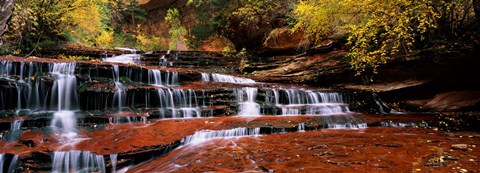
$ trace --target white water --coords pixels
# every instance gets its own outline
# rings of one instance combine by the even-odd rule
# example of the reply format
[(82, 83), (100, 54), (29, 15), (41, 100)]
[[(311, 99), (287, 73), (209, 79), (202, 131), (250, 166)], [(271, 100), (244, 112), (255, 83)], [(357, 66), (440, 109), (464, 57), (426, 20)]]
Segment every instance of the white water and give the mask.
[(51, 172), (55, 173), (70, 172), (79, 172), (83, 173), (92, 172), (106, 172), (105, 165), (105, 161), (103, 155), (99, 155), (93, 154), (88, 151), (78, 151), (74, 150), (72, 151), (58, 151), (54, 152), (54, 156), (52, 168)]
[(428, 124), (424, 123), (417, 123), (413, 122), (407, 123), (388, 122), (381, 122), (381, 126), (384, 127), (417, 127), (415, 126), (424, 127), (428, 127)]
[(193, 145), (201, 143), (207, 141), (211, 139), (220, 138), (231, 138), (235, 137), (252, 136), (256, 136), (260, 135), (260, 128), (248, 129), (250, 128), (234, 128), (236, 129), (224, 130), (209, 130), (199, 131), (195, 132), (195, 134), (185, 137), (183, 140), (184, 145), (188, 145), (191, 144)]
[(238, 103), (238, 115), (245, 116), (256, 116), (260, 115), (260, 106), (259, 104), (255, 102), (257, 96), (258, 90), (257, 88), (249, 87), (245, 87), (243, 88), (235, 90)]
[(290, 89), (284, 89), (282, 90), (273, 90), (267, 91), (266, 96), (266, 104), (275, 106), (281, 110), (281, 115), (328, 115), (349, 113), (348, 104), (346, 104), (341, 94), (332, 92), (321, 92), (308, 90)]
[(8, 141), (13, 141), (17, 140), (20, 134), (21, 130), (20, 131), (21, 125), (22, 125), (24, 120), (15, 120), (15, 121), (11, 123), (10, 133), (9, 133), (8, 137)]
[(305, 123), (299, 123), (298, 126), (298, 132), (305, 132)]
[[(50, 93), (42, 89), (43, 83), (40, 77), (35, 76), (40, 72), (42, 72), (41, 65), (43, 64), (31, 62), (27, 65), (22, 62), (18, 62), (18, 66), (13, 64), (15, 62), (7, 61), (0, 61), (0, 78), (11, 80), (16, 80), (15, 85), (16, 89), (17, 105), (15, 109), (16, 115), (19, 115), (21, 111), (31, 111), (41, 109), (47, 109), (46, 105), (47, 95)], [(18, 75), (18, 79), (11, 79), (16, 75)], [(49, 72), (51, 73), (51, 69)]]
[(6, 154), (2, 153), (0, 155), (0, 173), (3, 173), (3, 167), (5, 160), (5, 155)]
[(133, 54), (135, 54), (141, 51), (137, 49), (136, 49), (121, 47), (117, 47), (114, 49), (124, 51), (128, 51)]
[(64, 110), (66, 111), (58, 111), (53, 114), (53, 117), (51, 121), (51, 127), (55, 134), (59, 135), (62, 137), (66, 138), (67, 142), (76, 137), (78, 132), (77, 127), (76, 129), (77, 124), (75, 114), (73, 111), (68, 111)]
[(206, 102), (205, 97), (202, 91), (201, 100), (195, 90), (187, 89), (188, 90), (182, 89), (164, 89), (158, 88), (157, 91), (159, 104), (157, 105), (160, 110), (162, 118), (167, 116), (167, 111), (171, 113), (172, 118), (190, 118), (194, 117), (198, 118), (201, 117), (201, 107), (204, 107)]
[(351, 124), (353, 123), (347, 123), (345, 124), (328, 124), (328, 128), (331, 129), (363, 129), (367, 128), (367, 123)]
[(201, 76), (202, 81), (207, 82), (211, 81), (210, 80), (210, 74), (206, 73), (201, 73), (202, 78)]
[(18, 159), (18, 155), (14, 155), (10, 161), (10, 163), (7, 163), (6, 160), (7, 160), (6, 155), (7, 154), (4, 153), (0, 154), (0, 173), (3, 173), (4, 169), (4, 168), (8, 168), (6, 173), (14, 173), (16, 169)]
[(150, 85), (159, 86), (177, 86), (178, 84), (178, 72), (171, 72), (167, 71), (162, 73), (160, 70), (153, 70), (149, 69), (148, 72), (148, 80)]
[(109, 122), (110, 124), (119, 123), (128, 123), (128, 124), (141, 122), (145, 124), (147, 123), (147, 117), (145, 116), (120, 116), (118, 117), (111, 117), (109, 118)]
[[(246, 78), (239, 77), (235, 77), (230, 75), (218, 74), (219, 73), (214, 73), (212, 74), (211, 75), (211, 79), (210, 79), (207, 81), (219, 82), (231, 83), (246, 84), (251, 84), (256, 83), (254, 80)], [(203, 75), (202, 74), (202, 79), (204, 78)], [(205, 81), (206, 81), (206, 80), (202, 80)], [(206, 76), (205, 78), (206, 79)]]
[(125, 96), (126, 91), (124, 86), (123, 85), (120, 81), (120, 77), (119, 66), (117, 65), (112, 65), (113, 73), (113, 78), (115, 86), (115, 90), (116, 88), (113, 99), (114, 104), (116, 101), (118, 111), (121, 112), (125, 101), (126, 101), (126, 94)]
[(77, 126), (75, 114), (72, 109), (76, 109), (78, 104), (77, 83), (76, 78), (74, 75), (75, 67), (75, 63), (57, 63), (50, 65), (50, 72), (55, 78), (54, 84), (52, 90), (52, 105), (56, 105), (58, 111), (54, 113), (51, 122), (51, 127), (56, 134), (67, 138), (67, 142), (76, 136), (78, 131), (76, 127)]
[(112, 166), (111, 170), (113, 170), (110, 172), (114, 173), (116, 172), (117, 159), (118, 155), (118, 154), (110, 154), (110, 159)]
[(128, 64), (134, 64), (140, 62), (141, 55), (139, 54), (124, 54), (122, 55), (114, 56), (110, 58), (103, 58), (102, 61), (107, 62), (112, 62)]
[(76, 77), (75, 78), (74, 74), (76, 63), (56, 63), (51, 65), (51, 69), (50, 73), (55, 77), (55, 79), (52, 91), (52, 105), (57, 105), (57, 111), (64, 110), (68, 110), (77, 109), (78, 102), (78, 98), (77, 89), (78, 89)]
[(12, 75), (12, 70), (13, 70), (12, 66), (12, 62), (10, 61), (0, 61), (0, 77), (8, 79), (10, 79), (10, 75)]

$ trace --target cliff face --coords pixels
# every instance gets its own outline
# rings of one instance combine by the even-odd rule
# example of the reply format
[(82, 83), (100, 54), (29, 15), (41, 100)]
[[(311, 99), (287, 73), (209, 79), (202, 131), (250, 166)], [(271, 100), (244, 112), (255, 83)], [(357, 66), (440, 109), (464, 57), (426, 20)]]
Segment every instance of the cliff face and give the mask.
[[(8, 30), (7, 23), (9, 20), (11, 16), (13, 11), (14, 1), (12, 0), (4, 0), (0, 1), (0, 37)], [(2, 44), (2, 40), (0, 38), (0, 45)]]

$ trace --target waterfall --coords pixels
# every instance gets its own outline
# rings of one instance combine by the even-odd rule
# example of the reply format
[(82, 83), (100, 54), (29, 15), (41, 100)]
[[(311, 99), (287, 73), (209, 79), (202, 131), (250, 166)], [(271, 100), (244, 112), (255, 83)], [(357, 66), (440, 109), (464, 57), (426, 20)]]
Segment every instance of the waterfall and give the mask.
[(202, 79), (202, 81), (206, 82), (210, 81), (210, 74), (206, 73), (201, 73)]
[(357, 124), (351, 123), (347, 123), (343, 124), (328, 124), (328, 128), (333, 129), (363, 129), (367, 128), (367, 123), (361, 123)]
[(380, 113), (383, 114), (404, 114), (404, 112), (400, 112), (396, 110), (391, 108), (383, 102), (380, 98), (376, 93), (372, 93), (373, 100), (374, 100), (378, 107)]
[(116, 90), (115, 91), (114, 95), (113, 102), (117, 101), (117, 107), (119, 112), (121, 112), (125, 101), (126, 101), (125, 96), (126, 98), (125, 92), (126, 94), (126, 91), (123, 85), (120, 81), (120, 77), (119, 66), (117, 65), (112, 65), (113, 73), (113, 78)]
[(154, 70), (150, 69), (148, 71), (148, 81), (150, 85), (159, 86), (166, 86), (164, 85), (171, 86), (177, 86), (178, 84), (178, 72), (168, 72), (170, 71), (164, 72), (164, 74), (162, 78), (162, 73), (160, 70), (152, 69)]
[(0, 77), (8, 79), (10, 79), (10, 75), (12, 75), (13, 65), (12, 67), (12, 62), (10, 61), (0, 61)]
[(2, 153), (0, 155), (0, 173), (3, 173), (3, 167), (5, 160), (5, 155), (6, 154)]
[(57, 105), (57, 111), (66, 110), (77, 109), (78, 102), (77, 85), (77, 81), (74, 75), (76, 63), (56, 63), (51, 65), (50, 69), (51, 68), (50, 72), (55, 78), (52, 90), (52, 105)]
[(18, 155), (13, 155), (12, 160), (11, 158), (10, 163), (7, 163), (7, 154), (3, 153), (1, 154), (0, 155), (0, 173), (3, 173), (4, 170), (8, 170), (7, 171), (6, 173), (14, 173), (16, 169), (18, 159)]
[[(41, 90), (41, 78), (35, 77), (36, 73), (41, 72), (41, 68), (37, 68), (39, 66), (30, 61), (29, 66), (29, 71), (27, 83), (29, 84), (28, 87), (27, 105), (27, 109), (33, 110), (40, 109), (42, 105), (41, 100), (47, 97), (46, 94), (48, 92), (43, 92), (43, 90)], [(32, 81), (32, 77), (33, 79), (35, 81)]]
[(107, 62), (112, 62), (128, 64), (135, 64), (139, 62), (140, 62), (141, 56), (140, 54), (124, 54), (122, 55), (114, 56), (110, 58), (103, 58), (102, 61)]
[(20, 73), (19, 78), (16, 85), (17, 93), (17, 107), (16, 114), (17, 116), (22, 108), (22, 97), (23, 93), (22, 92), (22, 87), (23, 89), (25, 85), (28, 89), (29, 88), (29, 84), (24, 81), (24, 62), (20, 62)]
[(106, 173), (104, 155), (99, 155), (93, 154), (89, 151), (78, 151), (74, 150), (72, 151), (58, 151), (54, 152), (54, 156), (53, 160), (52, 171), (50, 171), (54, 173), (71, 172), (85, 172), (83, 173), (92, 172), (101, 172)]
[(180, 118), (185, 117), (183, 118), (197, 117), (197, 118), (201, 116), (201, 111), (200, 107), (201, 102), (205, 103), (205, 100), (200, 101), (197, 96), (197, 94), (194, 90), (188, 89), (189, 90), (179, 89), (164, 89), (158, 88), (157, 91), (159, 101), (158, 105), (162, 114), (162, 117), (165, 117), (165, 111), (168, 110), (172, 112), (172, 118)]
[(75, 63), (55, 63), (50, 66), (50, 72), (55, 78), (54, 84), (52, 90), (52, 105), (57, 105), (57, 112), (54, 113), (51, 123), (51, 126), (55, 133), (59, 133), (60, 134), (68, 139), (70, 139), (76, 136), (77, 132), (76, 125), (77, 127), (75, 113), (71, 109), (76, 109), (78, 104), (77, 83), (76, 78), (74, 75), (75, 67)]
[(165, 57), (168, 55), (170, 55), (171, 51), (169, 50), (167, 50), (166, 54), (162, 55), (162, 56), (159, 60), (159, 66), (165, 67), (169, 66), (173, 66), (173, 62), (167, 61), (169, 60)]
[(281, 90), (268, 90), (266, 93), (266, 104), (275, 106), (276, 108), (280, 109), (280, 115), (323, 115), (342, 114), (350, 112), (347, 104), (341, 94), (333, 92), (321, 92), (308, 90), (288, 89), (283, 89)]
[(117, 160), (118, 154), (110, 154), (110, 159), (112, 167), (111, 170), (112, 173), (115, 173), (116, 171)]
[(120, 116), (118, 117), (109, 117), (109, 122), (110, 124), (119, 123), (126, 123), (130, 124), (132, 123), (143, 122), (145, 125), (147, 122), (147, 117), (145, 116)]
[(246, 78), (236, 77), (229, 75), (220, 74), (214, 73), (215, 74), (211, 74), (211, 81), (218, 82), (232, 83), (245, 84), (250, 84), (257, 83), (254, 80)]
[(305, 123), (301, 122), (303, 123), (299, 123), (298, 125), (298, 129), (296, 129), (300, 132), (305, 132)]
[(20, 129), (22, 124), (24, 120), (15, 120), (15, 121), (11, 123), (10, 132), (7, 138), (8, 138), (8, 141), (13, 141), (17, 140), (19, 136), (21, 131)]
[(184, 145), (194, 144), (198, 144), (214, 138), (230, 138), (234, 137), (251, 136), (256, 136), (260, 135), (260, 128), (252, 128), (254, 129), (248, 128), (234, 128), (236, 129), (224, 130), (210, 130), (198, 131), (196, 132), (192, 135), (185, 137), (183, 140)]
[(380, 122), (380, 125), (383, 127), (428, 127), (428, 124), (426, 123), (407, 122), (402, 123), (400, 122)]
[(236, 89), (236, 93), (238, 104), (238, 115), (253, 116), (261, 115), (260, 114), (260, 106), (259, 104), (255, 102), (257, 96), (258, 90), (257, 88), (249, 87), (245, 87), (240, 89)]
[[(41, 72), (41, 64), (31, 62), (27, 65), (23, 62), (18, 62), (18, 67), (14, 62), (8, 61), (0, 61), (0, 78), (15, 81), (14, 85), (16, 90), (16, 104), (15, 111), (16, 115), (20, 115), (20, 113), (24, 110), (30, 111), (31, 110), (39, 109), (42, 105), (41, 101), (44, 101), (47, 94), (41, 90), (42, 84), (41, 78), (36, 76), (38, 72)], [(14, 77), (18, 74), (18, 78)]]

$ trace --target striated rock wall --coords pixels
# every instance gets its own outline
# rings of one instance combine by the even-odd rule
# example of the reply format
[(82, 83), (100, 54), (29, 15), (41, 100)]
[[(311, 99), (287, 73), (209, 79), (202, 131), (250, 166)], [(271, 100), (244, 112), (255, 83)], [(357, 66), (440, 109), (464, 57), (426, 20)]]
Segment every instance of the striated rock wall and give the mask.
[[(7, 23), (9, 20), (11, 16), (13, 11), (14, 1), (12, 0), (1, 0), (0, 3), (0, 37), (8, 30)], [(0, 45), (2, 44), (2, 40), (0, 38)]]

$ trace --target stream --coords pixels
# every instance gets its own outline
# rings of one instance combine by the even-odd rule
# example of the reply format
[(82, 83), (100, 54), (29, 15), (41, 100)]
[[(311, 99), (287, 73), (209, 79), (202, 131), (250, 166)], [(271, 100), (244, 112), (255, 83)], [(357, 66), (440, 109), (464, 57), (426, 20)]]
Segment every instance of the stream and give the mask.
[[(245, 77), (223, 74), (224, 70), (215, 70), (227, 65), (214, 59), (222, 56), (210, 53), (166, 51), (153, 54), (128, 54), (104, 58), (100, 61), (73, 61), (52, 59), (7, 57), (0, 59), (0, 173), (36, 171), (57, 172), (329, 172), (339, 170), (343, 172), (411, 172), (434, 171), (441, 165), (457, 171), (479, 169), (480, 152), (476, 147), (480, 142), (480, 136), (441, 132), (429, 124), (435, 120), (434, 116), (398, 112), (390, 108), (374, 93), (362, 91), (307, 87), (302, 86), (260, 82)], [(466, 143), (467, 148), (450, 148), (457, 143)], [(210, 63), (204, 63), (211, 57)]]

